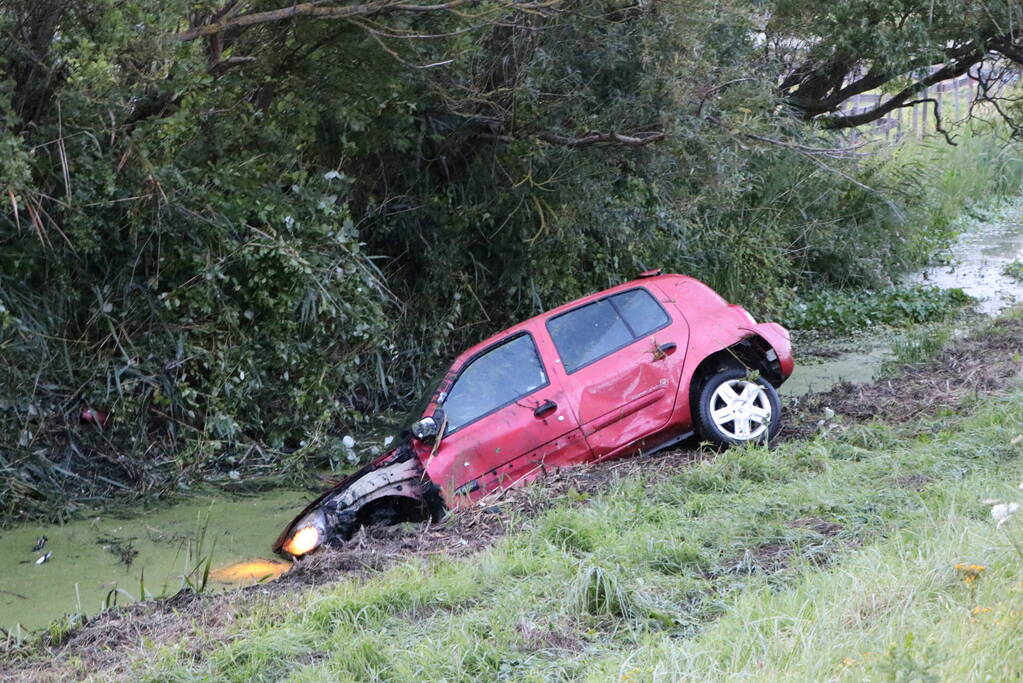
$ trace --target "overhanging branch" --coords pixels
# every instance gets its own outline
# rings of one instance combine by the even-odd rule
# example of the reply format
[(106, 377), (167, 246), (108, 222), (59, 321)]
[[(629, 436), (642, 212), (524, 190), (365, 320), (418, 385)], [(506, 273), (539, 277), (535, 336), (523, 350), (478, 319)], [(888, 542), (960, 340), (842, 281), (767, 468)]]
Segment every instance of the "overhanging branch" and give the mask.
[(925, 77), (914, 82), (884, 102), (864, 112), (856, 114), (827, 116), (817, 119), (825, 128), (838, 129), (851, 128), (875, 121), (890, 112), (907, 105), (910, 99), (930, 86), (940, 82), (958, 77), (968, 72), (971, 67), (981, 62), (984, 58), (984, 53), (979, 51), (959, 61), (946, 65)]
[[(301, 17), (335, 20), (347, 20), (391, 14), (411, 14), (456, 13), (463, 9), (470, 9), (479, 4), (478, 0), (450, 0), (443, 2), (416, 4), (383, 0), (382, 1), (338, 6), (326, 4), (322, 1), (296, 3), (290, 6), (277, 9), (226, 16), (212, 22), (192, 27), (173, 36), (176, 40), (185, 42), (255, 25), (278, 22)], [(535, 0), (531, 2), (518, 2), (514, 0), (498, 0), (495, 7), (484, 10), (481, 14), (504, 9), (521, 12), (537, 12), (552, 9), (564, 0)]]

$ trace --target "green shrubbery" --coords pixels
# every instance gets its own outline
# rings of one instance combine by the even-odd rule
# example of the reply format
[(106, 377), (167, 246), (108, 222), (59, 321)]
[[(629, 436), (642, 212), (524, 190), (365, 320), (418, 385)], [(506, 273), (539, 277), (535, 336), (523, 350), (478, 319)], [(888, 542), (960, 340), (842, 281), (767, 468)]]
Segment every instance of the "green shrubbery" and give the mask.
[[(752, 17), (702, 0), (610, 15), (570, 14), (534, 30), (546, 18), (523, 15), (475, 34), (461, 32), (456, 15), (437, 15), (406, 27), (438, 40), (395, 42), (388, 52), (363, 25), (300, 20), (266, 25), (223, 43), (169, 40), (189, 12), (212, 12), (210, 3), (148, 2), (40, 5), (19, 0), (0, 12), (0, 31), (7, 35), (23, 22), (37, 22), (39, 44), (0, 46), (0, 397), (0, 492), (22, 516), (61, 514), (50, 501), (97, 503), (112, 490), (161, 490), (214, 469), (262, 472), (326, 463), (340, 431), (410, 401), (430, 373), (461, 348), (530, 315), (655, 267), (696, 275), (761, 317), (793, 311), (793, 287), (881, 287), (952, 237), (951, 219), (970, 196), (1015, 190), (1021, 171), (990, 138), (977, 136), (958, 148), (820, 160), (796, 147), (841, 148), (845, 140), (804, 125), (778, 104), (773, 67), (763, 64)], [(572, 146), (557, 141), (592, 131), (646, 131), (652, 126), (666, 135), (656, 144)], [(912, 300), (891, 305), (884, 315), (929, 316), (931, 302)], [(105, 427), (80, 419), (82, 407), (110, 413)], [(497, 114), (516, 123), (497, 135), (487, 125)]]

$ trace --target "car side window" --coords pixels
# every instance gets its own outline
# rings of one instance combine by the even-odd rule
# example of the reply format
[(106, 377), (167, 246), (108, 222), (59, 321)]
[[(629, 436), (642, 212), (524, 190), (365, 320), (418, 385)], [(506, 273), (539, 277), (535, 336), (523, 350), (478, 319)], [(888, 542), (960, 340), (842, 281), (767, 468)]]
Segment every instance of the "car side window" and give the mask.
[(567, 373), (571, 373), (630, 344), (634, 341), (668, 324), (670, 319), (662, 307), (645, 289), (638, 288), (590, 303), (548, 320), (547, 326)]
[(660, 328), (669, 322), (668, 317), (664, 310), (652, 296), (644, 289), (634, 289), (611, 297), (611, 299), (631, 330), (634, 336), (641, 337)]
[(531, 335), (523, 334), (492, 348), (470, 362), (459, 374), (443, 402), (449, 433), (499, 409), (547, 385), (548, 380)]
[(549, 320), (547, 326), (557, 348), (566, 371), (570, 372), (631, 342), (634, 338), (608, 298), (584, 306)]

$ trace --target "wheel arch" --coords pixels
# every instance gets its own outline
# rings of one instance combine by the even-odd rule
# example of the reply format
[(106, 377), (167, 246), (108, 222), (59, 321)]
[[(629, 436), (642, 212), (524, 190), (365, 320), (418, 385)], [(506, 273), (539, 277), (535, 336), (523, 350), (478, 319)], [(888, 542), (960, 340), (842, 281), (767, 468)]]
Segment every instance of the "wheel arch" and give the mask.
[(689, 395), (690, 417), (694, 424), (696, 407), (704, 383), (711, 377), (724, 369), (733, 368), (743, 368), (751, 372), (757, 372), (773, 386), (777, 388), (784, 380), (777, 354), (769, 343), (760, 335), (752, 334), (722, 349), (711, 353), (700, 362), (693, 374), (689, 387)]
[(423, 521), (431, 517), (429, 505), (422, 497), (397, 494), (392, 492), (365, 502), (354, 511), (354, 529), (362, 526), (387, 525), (412, 521)]

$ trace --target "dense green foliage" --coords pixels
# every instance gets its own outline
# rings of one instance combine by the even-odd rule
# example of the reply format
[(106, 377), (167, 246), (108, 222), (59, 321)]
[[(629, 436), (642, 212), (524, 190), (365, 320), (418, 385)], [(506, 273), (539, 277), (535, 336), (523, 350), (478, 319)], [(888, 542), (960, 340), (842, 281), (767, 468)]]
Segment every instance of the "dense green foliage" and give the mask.
[[(100, 501), (110, 487), (146, 489), (209, 469), (300, 467), (334, 449), (339, 428), (407, 401), (454, 350), (526, 316), (655, 266), (696, 275), (760, 315), (787, 310), (794, 286), (883, 286), (950, 237), (950, 219), (972, 195), (1019, 186), (1019, 163), (987, 138), (968, 139), (949, 159), (987, 158), (974, 176), (950, 178), (952, 164), (932, 170), (922, 152), (896, 159), (829, 152), (846, 141), (806, 126), (781, 105), (776, 88), (785, 61), (765, 56), (757, 37), (762, 7), (742, 2), (606, 3), (598, 13), (572, 2), (558, 15), (498, 8), (478, 21), (443, 12), (334, 23), (299, 17), (192, 41), (174, 39), (175, 32), (216, 19), (216, 2), (3, 1), (0, 10), (0, 159), (0, 494), (20, 515), (56, 514), (49, 502), (72, 489), (79, 504)], [(106, 427), (79, 420), (83, 407), (111, 413)]]
[(1023, 282), (1023, 262), (1018, 260), (1006, 265), (1003, 269), (1003, 274), (1016, 280)]

